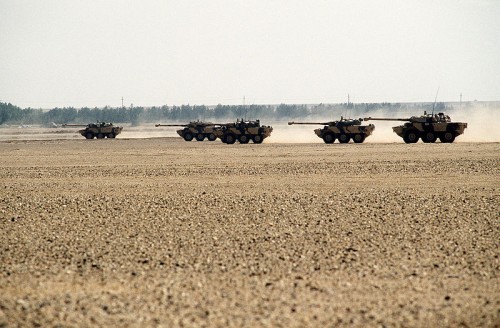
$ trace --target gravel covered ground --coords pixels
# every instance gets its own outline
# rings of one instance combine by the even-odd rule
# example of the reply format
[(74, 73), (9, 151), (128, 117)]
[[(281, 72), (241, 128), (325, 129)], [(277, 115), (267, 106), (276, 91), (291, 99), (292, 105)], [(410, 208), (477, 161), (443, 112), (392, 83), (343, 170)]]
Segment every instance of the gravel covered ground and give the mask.
[(219, 142), (185, 142), (178, 138), (134, 139), (119, 138), (114, 140), (89, 140), (1, 141), (0, 149), (0, 326), (220, 326), (297, 326), (401, 326), (500, 327), (499, 243), (500, 239), (500, 143), (412, 144), (299, 144), (225, 145)]

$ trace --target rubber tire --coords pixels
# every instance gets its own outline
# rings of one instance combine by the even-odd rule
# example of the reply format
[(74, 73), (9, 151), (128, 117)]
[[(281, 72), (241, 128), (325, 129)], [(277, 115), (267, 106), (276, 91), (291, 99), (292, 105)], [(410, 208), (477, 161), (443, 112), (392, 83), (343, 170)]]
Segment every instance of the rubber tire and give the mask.
[(190, 133), (185, 133), (183, 138), (184, 138), (185, 141), (192, 141), (193, 139), (193, 135)]
[(196, 136), (196, 140), (199, 141), (203, 141), (205, 138), (204, 134), (200, 133), (199, 132)]
[(239, 138), (239, 142), (242, 144), (248, 144), (250, 140), (249, 136), (247, 135), (240, 135)]
[(92, 132), (88, 132), (85, 134), (85, 138), (88, 139), (93, 139), (94, 137), (93, 133)]
[(444, 132), (439, 138), (442, 143), (453, 143), (456, 137), (456, 135), (452, 132)]
[(331, 133), (327, 133), (323, 135), (323, 139), (326, 144), (331, 144), (335, 142), (335, 136)]
[(98, 133), (96, 137), (98, 139), (103, 139), (104, 138), (104, 134), (100, 133)]
[(366, 135), (360, 134), (355, 134), (352, 138), (353, 142), (356, 143), (363, 143), (366, 137), (364, 136)]
[(437, 139), (436, 133), (429, 131), (423, 134), (421, 138), (424, 143), (434, 143)]
[(413, 130), (410, 130), (406, 132), (403, 138), (404, 142), (408, 144), (415, 143), (417, 143), (420, 137), (417, 131)]
[(234, 144), (236, 142), (236, 138), (233, 134), (229, 134), (225, 136), (225, 142), (228, 144)]
[(114, 139), (115, 138), (115, 134), (114, 133), (110, 133), (107, 135), (107, 139), (108, 138)]
[(350, 137), (346, 134), (342, 134), (338, 137), (339, 143), (340, 143), (344, 144), (349, 143), (350, 139)]
[(252, 139), (255, 144), (261, 144), (263, 142), (264, 138), (262, 135), (254, 135)]
[(216, 135), (212, 133), (208, 135), (207, 139), (210, 141), (214, 141), (218, 138), (215, 136)]

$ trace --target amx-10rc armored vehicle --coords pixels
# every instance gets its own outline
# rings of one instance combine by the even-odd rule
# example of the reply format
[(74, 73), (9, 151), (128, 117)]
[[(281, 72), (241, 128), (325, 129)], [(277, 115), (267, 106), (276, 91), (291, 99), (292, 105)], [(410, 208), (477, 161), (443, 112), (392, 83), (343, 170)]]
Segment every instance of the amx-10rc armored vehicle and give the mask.
[(405, 143), (416, 143), (421, 138), (424, 143), (434, 143), (439, 138), (442, 143), (453, 143), (456, 137), (464, 133), (465, 128), (467, 128), (467, 123), (457, 122), (452, 122), (449, 116), (443, 113), (433, 114), (427, 114), (425, 111), (423, 116), (413, 116), (409, 118), (375, 118), (369, 117), (364, 119), (367, 121), (369, 120), (390, 121), (405, 121), (404, 125), (393, 127), (393, 131), (399, 136), (402, 137)]
[(342, 116), (339, 121), (334, 121), (322, 123), (308, 122), (288, 122), (289, 125), (297, 124), (306, 125), (324, 125), (324, 128), (319, 128), (314, 130), (317, 136), (323, 139), (325, 143), (330, 144), (337, 140), (341, 143), (348, 143), (351, 139), (356, 143), (360, 143), (364, 142), (365, 138), (371, 135), (375, 127), (373, 124), (365, 125), (361, 125), (362, 119), (344, 119)]
[(186, 124), (156, 124), (155, 127), (184, 127), (176, 132), (186, 141), (190, 141), (194, 139), (198, 141), (202, 141), (206, 138), (210, 141), (214, 141), (218, 138), (215, 133), (217, 129), (220, 129), (220, 126), (210, 122), (198, 121), (193, 121)]
[(111, 123), (101, 122), (97, 121), (97, 123), (91, 123), (86, 125), (78, 124), (63, 124), (62, 127), (86, 127), (78, 131), (79, 133), (87, 139), (93, 139), (94, 137), (98, 139), (107, 138), (114, 138), (122, 132), (123, 127), (115, 126)]
[(262, 143), (264, 139), (270, 136), (273, 129), (271, 126), (265, 126), (261, 125), (259, 120), (251, 121), (238, 120), (234, 123), (220, 124), (221, 128), (215, 131), (216, 136), (220, 138), (223, 143), (229, 144), (233, 144), (237, 141), (242, 144), (247, 144), (251, 139), (254, 143), (258, 144)]

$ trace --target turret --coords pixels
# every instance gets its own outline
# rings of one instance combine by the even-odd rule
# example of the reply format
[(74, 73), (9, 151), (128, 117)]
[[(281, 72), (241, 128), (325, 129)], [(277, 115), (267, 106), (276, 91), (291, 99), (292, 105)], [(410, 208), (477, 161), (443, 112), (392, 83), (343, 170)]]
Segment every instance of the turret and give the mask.
[(106, 127), (111, 127), (114, 125), (111, 123), (104, 122), (100, 121), (95, 122), (97, 123), (81, 124), (62, 124), (62, 127), (84, 127), (89, 128)]

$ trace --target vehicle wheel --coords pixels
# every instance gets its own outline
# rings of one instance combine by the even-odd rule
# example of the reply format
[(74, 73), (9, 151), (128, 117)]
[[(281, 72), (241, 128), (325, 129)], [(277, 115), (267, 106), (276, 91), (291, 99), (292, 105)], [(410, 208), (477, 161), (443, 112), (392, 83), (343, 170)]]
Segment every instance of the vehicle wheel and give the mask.
[(115, 134), (113, 133), (109, 133), (107, 136), (107, 138), (115, 138)]
[(246, 135), (243, 135), (239, 136), (239, 142), (242, 144), (247, 144), (250, 140), (248, 136)]
[(85, 138), (88, 139), (93, 139), (94, 137), (93, 133), (92, 132), (88, 132), (85, 134)]
[(96, 137), (98, 138), (96, 139), (103, 139), (104, 138), (104, 134), (100, 133), (98, 133)]
[(345, 134), (341, 134), (338, 138), (340, 143), (348, 143), (350, 139), (350, 137), (349, 136)]
[(429, 132), (424, 133), (424, 135), (422, 137), (422, 141), (425, 143), (434, 143), (436, 141), (437, 137), (434, 132), (429, 131)]
[(196, 136), (196, 140), (199, 141), (203, 141), (205, 138), (204, 134), (200, 133), (199, 132)]
[(210, 141), (214, 141), (218, 138), (215, 136), (216, 135), (212, 133), (208, 135), (208, 140)]
[(257, 144), (261, 144), (262, 143), (264, 139), (262, 135), (257, 135), (253, 136), (253, 142)]
[(446, 132), (439, 137), (439, 138), (442, 143), (453, 143), (455, 139), (456, 136), (455, 135), (453, 132)]
[(236, 140), (235, 136), (233, 134), (229, 134), (225, 136), (225, 142), (228, 144), (234, 144)]
[(331, 133), (326, 133), (323, 137), (324, 142), (328, 144), (330, 144), (334, 143), (335, 139), (334, 135)]
[(193, 139), (193, 135), (190, 133), (185, 133), (184, 136), (184, 140), (187, 141), (192, 141)]
[(404, 136), (403, 139), (405, 143), (417, 143), (419, 139), (419, 136), (417, 132), (413, 130), (409, 130), (411, 131), (407, 131)]
[(365, 139), (365, 135), (361, 134), (355, 134), (352, 139), (356, 143), (363, 143)]

